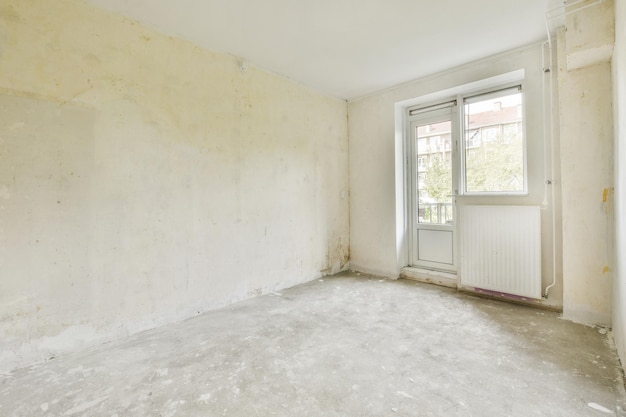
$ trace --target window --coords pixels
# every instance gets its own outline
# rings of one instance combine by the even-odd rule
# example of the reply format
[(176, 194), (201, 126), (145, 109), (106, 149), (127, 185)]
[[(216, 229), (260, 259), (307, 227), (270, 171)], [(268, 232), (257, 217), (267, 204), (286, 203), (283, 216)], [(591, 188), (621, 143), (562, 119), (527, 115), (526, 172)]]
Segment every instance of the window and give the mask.
[(463, 154), (464, 162), (464, 192), (468, 194), (497, 193), (521, 193), (525, 191), (525, 164), (522, 111), (522, 93), (520, 86), (470, 97), (463, 98), (464, 138), (464, 150)]
[(499, 132), (499, 128), (497, 127), (486, 127), (482, 128), (482, 139), (483, 143), (490, 142), (491, 142), (497, 139)]
[(479, 133), (481, 132), (477, 129), (473, 129), (475, 130), (469, 130), (466, 135), (466, 147), (469, 148), (473, 147), (480, 146), (481, 142), (481, 139)]
[[(522, 86), (523, 69), (497, 77), (430, 94), (411, 100), (414, 106), (405, 106), (405, 102), (396, 103), (396, 124), (401, 122), (399, 110), (403, 110), (402, 120), (405, 141), (402, 145), (405, 179), (406, 214), (404, 226), (408, 232), (408, 265), (448, 272), (455, 272), (458, 258), (456, 252), (457, 204), (491, 204), (508, 203), (510, 195), (524, 195), (528, 192), (526, 165), (526, 144)], [(460, 196), (478, 196), (468, 199), (456, 199)]]
[(424, 173), (418, 173), (418, 185), (419, 187), (423, 187), (424, 186), (424, 182), (426, 177), (426, 174)]
[(441, 139), (440, 141), (440, 136), (434, 136), (430, 137), (430, 151), (439, 151), (440, 149)]
[(428, 139), (426, 138), (419, 138), (418, 141), (418, 154), (426, 154), (428, 153), (427, 144)]
[(443, 136), (443, 150), (448, 151), (452, 150), (451, 149), (451, 139), (450, 135), (447, 135)]
[(503, 137), (505, 141), (516, 140), (518, 135), (521, 135), (522, 133), (521, 127), (521, 123), (511, 123), (503, 126)]
[[(457, 194), (468, 195), (523, 194), (527, 192), (525, 143), (523, 112), (523, 94), (521, 85), (510, 85), (474, 94), (457, 95), (455, 99), (427, 106), (411, 108), (408, 112), (410, 120), (424, 122), (415, 126), (415, 146), (417, 146), (417, 169), (428, 174), (417, 182), (430, 191), (422, 193), (424, 201), (435, 196), (447, 196)], [(452, 115), (449, 121), (442, 122), (437, 115), (447, 109)], [(442, 179), (449, 176), (453, 179), (452, 192), (449, 188), (448, 182)], [(449, 168), (445, 170), (439, 168), (444, 165)]]

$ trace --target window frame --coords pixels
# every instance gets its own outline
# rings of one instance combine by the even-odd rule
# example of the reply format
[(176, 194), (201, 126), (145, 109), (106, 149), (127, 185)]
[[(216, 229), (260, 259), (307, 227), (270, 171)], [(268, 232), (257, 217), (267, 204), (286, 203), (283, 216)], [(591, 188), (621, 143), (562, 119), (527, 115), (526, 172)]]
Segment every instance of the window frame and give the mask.
[[(458, 147), (459, 173), (458, 184), (459, 186), (458, 195), (465, 196), (526, 196), (529, 194), (528, 185), (528, 168), (527, 159), (528, 151), (527, 146), (526, 127), (525, 84), (523, 80), (502, 84), (458, 95), (457, 100), (460, 120), (459, 127)], [(467, 191), (467, 176), (466, 163), (467, 150), (466, 145), (466, 117), (465, 110), (466, 100), (482, 96), (488, 99), (490, 95), (494, 98), (506, 95), (506, 92), (517, 88), (521, 94), (521, 117), (523, 168), (523, 185), (522, 190), (516, 191)], [(481, 136), (481, 145), (483, 140)]]

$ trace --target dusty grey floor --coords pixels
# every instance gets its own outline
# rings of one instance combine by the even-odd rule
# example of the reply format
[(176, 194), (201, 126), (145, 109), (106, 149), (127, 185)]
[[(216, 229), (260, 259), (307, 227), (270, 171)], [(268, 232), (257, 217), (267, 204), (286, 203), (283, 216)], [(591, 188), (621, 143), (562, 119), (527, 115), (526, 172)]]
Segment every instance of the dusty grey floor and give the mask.
[(135, 416), (350, 416), (623, 416), (624, 390), (616, 356), (601, 330), (565, 322), (554, 313), (470, 297), (448, 289), (407, 281), (388, 281), (362, 275), (344, 274), (245, 302), (94, 349), (61, 358), (0, 377), (0, 416)]

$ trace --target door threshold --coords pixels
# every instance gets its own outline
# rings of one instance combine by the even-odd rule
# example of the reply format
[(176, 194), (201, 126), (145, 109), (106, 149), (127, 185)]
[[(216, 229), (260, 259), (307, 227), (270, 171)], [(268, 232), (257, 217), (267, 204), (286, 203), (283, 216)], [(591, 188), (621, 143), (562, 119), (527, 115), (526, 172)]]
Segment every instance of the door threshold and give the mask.
[(414, 280), (422, 282), (429, 283), (452, 288), (457, 288), (457, 274), (453, 272), (449, 272), (412, 267), (403, 267), (400, 276), (402, 278)]

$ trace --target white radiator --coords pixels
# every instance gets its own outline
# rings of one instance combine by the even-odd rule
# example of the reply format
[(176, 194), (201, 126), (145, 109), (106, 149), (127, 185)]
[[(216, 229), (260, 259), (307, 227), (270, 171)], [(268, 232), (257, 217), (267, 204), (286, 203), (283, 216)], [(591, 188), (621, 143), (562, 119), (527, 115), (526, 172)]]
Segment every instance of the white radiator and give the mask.
[(541, 298), (541, 247), (540, 208), (536, 206), (492, 206), (468, 205), (461, 207), (459, 220), (460, 282), (462, 286), (476, 288), (537, 299)]

